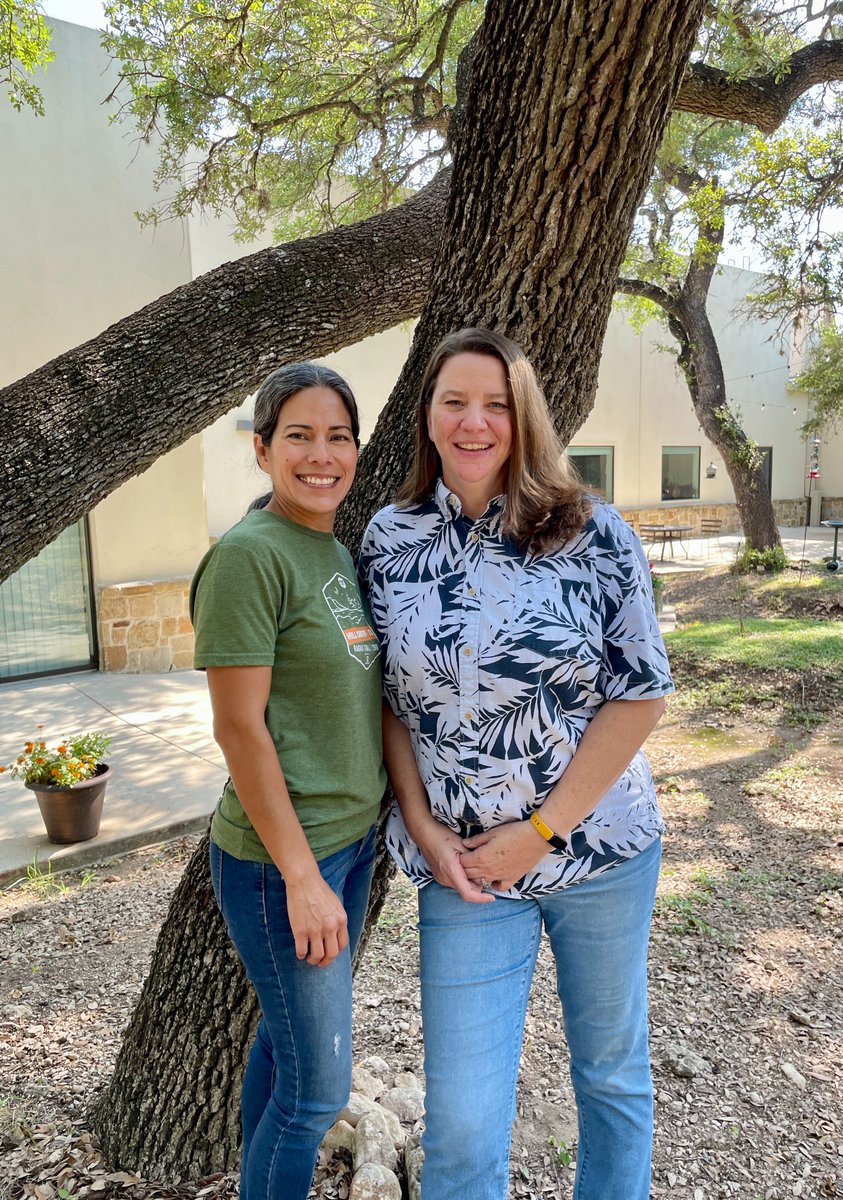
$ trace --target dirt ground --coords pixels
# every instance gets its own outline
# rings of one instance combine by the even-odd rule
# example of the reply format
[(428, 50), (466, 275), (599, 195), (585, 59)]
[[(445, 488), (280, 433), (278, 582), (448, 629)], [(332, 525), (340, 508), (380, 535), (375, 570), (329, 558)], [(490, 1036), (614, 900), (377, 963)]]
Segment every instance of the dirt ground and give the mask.
[[(652, 1052), (657, 1102), (652, 1196), (693, 1200), (843, 1197), (843, 891), (843, 793), (840, 786), (843, 714), (832, 701), (808, 722), (784, 724), (782, 704), (747, 705), (738, 711), (707, 706), (697, 690), (694, 704), (677, 698), (647, 747), (669, 829), (654, 925), (651, 959)], [(90, 879), (12, 887), (0, 901), (0, 1200), (104, 1196), (139, 1200), (236, 1196), (234, 1178), (170, 1187), (109, 1171), (83, 1121), (90, 1099), (109, 1074), (123, 1029), (143, 979), (161, 919), (192, 843), (183, 840), (99, 865)], [(540, 956), (527, 1022), (512, 1159), (513, 1197), (570, 1197), (576, 1150), (576, 1123), (552, 964), (545, 948)], [(414, 889), (398, 879), (356, 979), (356, 1059), (379, 1053), (396, 1070), (422, 1071)], [(342, 1197), (343, 1176), (329, 1172), (313, 1195)], [(682, 599), (683, 581), (672, 580), (668, 600), (690, 614), (697, 599)]]

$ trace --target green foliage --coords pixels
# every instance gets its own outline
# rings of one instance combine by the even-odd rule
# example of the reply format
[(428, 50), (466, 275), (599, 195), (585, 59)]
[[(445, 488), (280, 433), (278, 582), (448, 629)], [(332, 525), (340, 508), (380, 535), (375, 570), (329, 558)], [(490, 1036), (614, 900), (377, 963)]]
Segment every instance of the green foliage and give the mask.
[(782, 571), (788, 568), (790, 562), (781, 546), (769, 547), (763, 550), (755, 549), (745, 544), (738, 554), (731, 569), (736, 573), (742, 574), (760, 570), (774, 573)]
[(0, 28), (2, 32), (2, 54), (0, 58), (0, 85), (5, 87), (10, 102), (19, 112), (26, 106), (38, 115), (43, 115), (43, 101), (40, 90), (30, 77), (37, 71), (45, 68), (54, 56), (50, 46), (50, 31), (36, 0), (0, 0)]
[(576, 1144), (568, 1145), (568, 1143), (551, 1135), (548, 1139), (549, 1145), (555, 1150), (558, 1163), (563, 1167), (570, 1168), (575, 1165), (576, 1161), (577, 1149)]
[[(249, 237), (273, 220), (277, 236), (296, 237), (357, 219), (388, 207), (440, 165), (446, 155), (444, 136), (453, 100), (456, 59), (482, 17), (481, 0), (405, 0), (396, 4), (378, 0), (254, 0), (246, 6), (229, 0), (113, 0), (105, 6), (111, 27), (103, 42), (120, 64), (128, 96), (119, 90), (120, 114), (132, 117), (145, 135), (160, 137), (159, 185), (176, 183), (176, 192), (166, 206), (146, 214), (146, 219), (185, 214), (197, 203), (216, 211), (229, 206), (236, 211), (242, 236)], [(183, 175), (183, 159), (192, 165)]]
[(829, 324), (821, 330), (818, 341), (809, 353), (807, 367), (792, 381), (791, 390), (807, 393), (814, 406), (813, 416), (801, 427), (806, 435), (818, 435), (837, 429), (843, 416), (843, 328)]
[(689, 659), (709, 663), (715, 662), (772, 671), (781, 670), (804, 671), (812, 668), (843, 679), (843, 621), (826, 621), (783, 619), (753, 619), (744, 620), (746, 635), (741, 637), (738, 621), (730, 620), (692, 624), (665, 635), (665, 641), (670, 651)]
[(109, 753), (111, 737), (97, 731), (67, 737), (55, 747), (49, 749), (40, 735), (26, 743), (17, 759), (7, 767), (0, 767), (0, 773), (8, 771), (12, 777), (22, 779), (27, 783), (68, 787), (92, 777), (105, 755)]

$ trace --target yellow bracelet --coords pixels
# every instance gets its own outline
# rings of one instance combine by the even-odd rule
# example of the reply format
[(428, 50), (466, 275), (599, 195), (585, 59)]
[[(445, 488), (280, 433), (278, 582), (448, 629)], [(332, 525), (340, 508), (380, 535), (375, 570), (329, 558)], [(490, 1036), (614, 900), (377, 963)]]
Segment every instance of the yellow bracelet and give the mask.
[(537, 812), (533, 812), (530, 817), (530, 822), (539, 833), (545, 841), (551, 844), (554, 848), (567, 851), (568, 845), (566, 839), (555, 833), (542, 819)]

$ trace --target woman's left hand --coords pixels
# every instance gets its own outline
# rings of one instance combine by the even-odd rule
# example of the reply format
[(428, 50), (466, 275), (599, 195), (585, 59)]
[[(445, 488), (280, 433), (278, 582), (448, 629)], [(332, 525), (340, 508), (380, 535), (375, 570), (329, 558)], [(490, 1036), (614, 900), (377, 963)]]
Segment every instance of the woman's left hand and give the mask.
[(549, 852), (550, 847), (530, 822), (517, 821), (501, 825), (462, 841), (466, 851), (460, 856), (467, 878), (488, 885), (495, 891), (505, 891), (511, 888)]

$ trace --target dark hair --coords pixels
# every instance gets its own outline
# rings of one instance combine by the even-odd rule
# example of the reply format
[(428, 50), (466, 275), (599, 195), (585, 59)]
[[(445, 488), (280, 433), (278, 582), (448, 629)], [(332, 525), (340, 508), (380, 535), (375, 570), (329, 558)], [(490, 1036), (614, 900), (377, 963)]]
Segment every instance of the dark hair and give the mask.
[[(284, 404), (305, 388), (322, 387), (331, 389), (338, 395), (349, 415), (354, 442), (359, 448), (360, 420), (356, 401), (348, 382), (331, 368), (312, 362), (298, 362), (288, 364), (275, 370), (263, 380), (255, 396), (253, 428), (265, 446), (270, 444), (276, 428), (280, 412)], [(272, 498), (271, 491), (252, 500), (247, 511), (264, 508)]]
[(359, 447), (360, 422), (356, 401), (349, 385), (337, 372), (321, 364), (310, 362), (290, 363), (275, 370), (262, 382), (255, 396), (253, 430), (260, 436), (264, 445), (269, 445), (276, 428), (280, 411), (284, 404), (300, 391), (312, 387), (324, 387), (336, 392), (348, 412), (355, 444)]
[(522, 348), (502, 335), (486, 329), (467, 328), (446, 336), (432, 352), (423, 375), (417, 421), (415, 461), (395, 500), (401, 507), (426, 500), (442, 471), (441, 460), (428, 431), (428, 410), (441, 368), (446, 360), (461, 353), (474, 353), (496, 358), (504, 365), (512, 426), (512, 448), (508, 465), (504, 532), (533, 554), (558, 549), (581, 529), (592, 512), (586, 493), (555, 432), (542, 388)]

